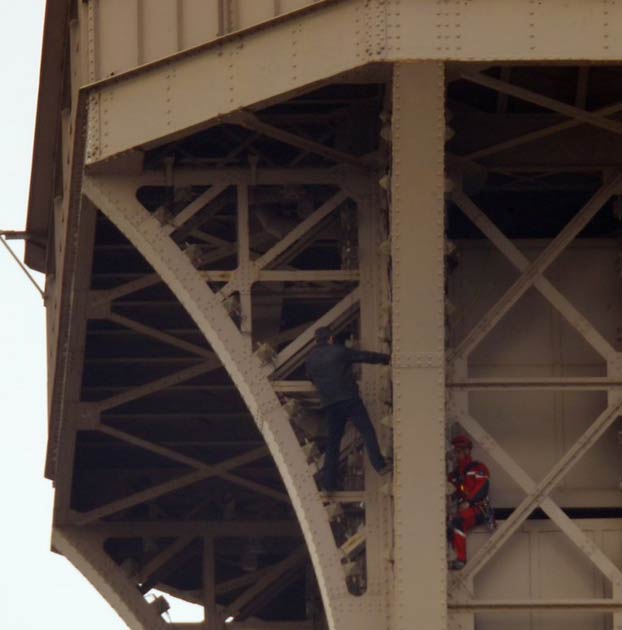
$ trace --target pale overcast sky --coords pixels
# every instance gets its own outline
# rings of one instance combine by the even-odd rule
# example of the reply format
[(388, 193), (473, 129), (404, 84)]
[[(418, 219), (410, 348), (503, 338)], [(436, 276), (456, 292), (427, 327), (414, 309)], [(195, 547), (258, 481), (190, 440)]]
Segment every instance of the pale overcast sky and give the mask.
[[(47, 437), (44, 309), (38, 293), (2, 246), (0, 250), (0, 282), (2, 286), (0, 301), (0, 397), (4, 437), (0, 462), (0, 486), (2, 506), (0, 510), (0, 629), (5, 630), (119, 630), (126, 627), (117, 615), (72, 565), (63, 558), (50, 552), (52, 501), (52, 485), (43, 476), (45, 450)], [(0, 64), (3, 96), (0, 102), (0, 117), (2, 129), (2, 150), (0, 154), (0, 229), (23, 229), (25, 225), (36, 106), (44, 0), (0, 1)], [(175, 620), (198, 618), (184, 610)], [(19, 243), (14, 246), (21, 258), (23, 250)]]

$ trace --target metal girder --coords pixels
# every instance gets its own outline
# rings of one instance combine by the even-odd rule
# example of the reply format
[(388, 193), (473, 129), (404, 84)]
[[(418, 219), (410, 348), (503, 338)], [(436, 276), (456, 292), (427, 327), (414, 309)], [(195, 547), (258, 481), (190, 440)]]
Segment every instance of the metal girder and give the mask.
[(259, 537), (274, 537), (276, 531), (282, 537), (300, 538), (301, 534), (298, 523), (294, 520), (269, 520), (255, 521), (225, 520), (221, 521), (187, 520), (164, 521), (118, 521), (94, 523), (88, 527), (89, 531), (96, 532), (104, 538), (116, 537), (121, 538), (151, 537), (156, 536), (171, 537), (189, 535), (196, 536), (254, 538)]
[(578, 599), (541, 599), (525, 600), (521, 599), (511, 600), (474, 600), (462, 602), (458, 601), (449, 601), (448, 606), (450, 610), (461, 611), (494, 612), (505, 613), (511, 611), (524, 611), (528, 610), (537, 611), (552, 611), (556, 610), (565, 611), (577, 611), (616, 612), (622, 610), (622, 601), (613, 599)]
[[(162, 456), (199, 470), (209, 471), (210, 466), (199, 460), (182, 454), (177, 451), (159, 445), (149, 441), (105, 425), (99, 424), (96, 428), (98, 431)], [(236, 485), (240, 486), (278, 501), (289, 503), (289, 498), (287, 494), (278, 491), (249, 479), (227, 472), (226, 469), (218, 473), (217, 476)], [(221, 463), (226, 465), (227, 461)]]
[[(445, 523), (445, 445), (444, 234), (444, 146), (445, 131), (444, 68), (440, 62), (397, 63), (394, 68), (392, 133), (393, 141), (393, 162), (391, 179), (392, 319), (392, 367), (394, 450), (395, 466), (393, 482), (394, 504), (394, 578), (393, 629), (412, 630), (414, 622), (421, 628), (445, 629), (447, 625), (447, 586)], [(417, 535), (412, 535), (416, 523)]]
[(495, 377), (493, 378), (477, 378), (455, 379), (448, 382), (447, 387), (454, 389), (473, 391), (539, 390), (589, 391), (599, 391), (618, 390), (622, 389), (622, 380), (602, 377), (544, 377), (540, 378), (528, 377)]
[(622, 135), (622, 124), (604, 117), (585, 110), (542, 95), (497, 79), (478, 73), (462, 72), (461, 77), (466, 80), (531, 103), (541, 106), (569, 117), (581, 122), (595, 126)]
[[(512, 139), (494, 144), (489, 146), (472, 152), (463, 156), (469, 159), (476, 160), (490, 156), (528, 143), (533, 142), (582, 125), (583, 121), (573, 119), (564, 122), (549, 126), (540, 130), (524, 134)], [(606, 117), (611, 116), (622, 111), (622, 104), (616, 102), (616, 104), (598, 109), (592, 112), (600, 117)]]
[(203, 540), (202, 561), (202, 591), (204, 610), (204, 618), (205, 628), (211, 630), (221, 630), (224, 626), (223, 622), (225, 618), (218, 607), (216, 597), (216, 576), (215, 553), (215, 546), (214, 539), (206, 536)]
[[(259, 273), (263, 270), (319, 224), (343, 202), (347, 197), (346, 193), (339, 191), (306, 218), (277, 243), (266, 252), (253, 261), (248, 260), (244, 266), (231, 273), (228, 284), (221, 291), (223, 295), (229, 295), (240, 288), (244, 283), (248, 284), (258, 278)], [(210, 277), (211, 273), (207, 272)]]
[(126, 317), (115, 313), (110, 313), (107, 318), (110, 321), (144, 336), (150, 337), (168, 345), (170, 345), (186, 351), (194, 355), (208, 359), (214, 359), (215, 355), (213, 351), (209, 350), (188, 342), (175, 336)]
[(503, 524), (483, 545), (460, 574), (459, 578), (463, 581), (472, 579), (527, 518), (532, 511), (539, 505), (569, 538), (615, 586), (622, 585), (622, 573), (609, 559), (563, 512), (548, 496), (559, 482), (599, 438), (619, 415), (622, 402), (609, 406), (590, 426), (541, 481), (536, 483), (500, 446), (481, 426), (473, 417), (465, 413), (460, 414), (459, 419), (461, 424), (493, 459), (494, 458), (518, 485), (526, 492), (526, 496)]
[(246, 606), (261, 594), (264, 590), (268, 588), (284, 574), (303, 562), (307, 557), (307, 552), (305, 546), (299, 548), (288, 556), (268, 569), (262, 577), (255, 582), (252, 586), (241, 593), (234, 601), (227, 605), (223, 613), (224, 618), (229, 616), (236, 617), (242, 610)]
[(193, 541), (193, 537), (189, 535), (184, 535), (172, 543), (162, 551), (149, 560), (146, 564), (141, 567), (138, 576), (138, 581), (141, 585), (150, 580), (152, 576), (168, 562), (181, 552)]
[[(437, 14), (426, 0), (399, 1), (385, 7), (382, 0), (343, 0), (316, 7), (314, 11), (299, 15), (294, 30), (287, 19), (222, 38), (86, 87), (87, 92), (97, 94), (106, 107), (100, 107), (99, 117), (104, 134), (92, 138), (90, 161), (97, 162), (136, 147), (167, 138), (173, 138), (200, 125), (206, 126), (219, 120), (222, 116), (287, 94), (372, 62), (417, 59), (462, 60), (615, 60), (622, 56), (622, 48), (617, 38), (609, 36), (609, 26), (622, 19), (622, 8), (608, 5), (608, 18), (597, 19), (588, 4), (578, 1), (552, 0), (534, 12), (521, 0), (508, 0), (491, 8), (487, 0), (476, 0), (460, 6), (459, 17), (452, 19), (453, 12)], [(193, 94), (216, 81), (222, 88), (217, 91), (211, 90), (209, 99), (196, 100)], [(297, 55), (273, 55), (275, 49), (296, 50)], [(298, 60), (306, 56), (314, 59), (314, 64), (300, 64)], [(593, 31), (586, 38), (583, 28), (588, 23)], [(149, 103), (150, 115), (144, 116), (144, 103)], [(172, 102), (166, 98), (171, 91), (177, 95)], [(318, 40), (322, 42), (321, 52), (317, 47)], [(271, 63), (258, 63), (267, 58)], [(141, 125), (134, 124), (140, 116)], [(513, 37), (503, 37), (509, 31)]]
[[(281, 405), (257, 357), (251, 354), (240, 333), (226, 311), (219, 298), (210, 288), (188, 258), (164, 232), (160, 223), (137, 200), (135, 194), (137, 182), (131, 178), (112, 176), (85, 176), (83, 186), (84, 192), (133, 244), (169, 287), (189, 313), (232, 378), (264, 437), (277, 464), (299, 519), (316, 572), (330, 626), (337, 629), (342, 623), (366, 628), (366, 617), (348, 606), (349, 597), (327, 516), (286, 412)], [(194, 476), (206, 474), (195, 472), (171, 483), (173, 487), (193, 482)], [(92, 511), (81, 517), (91, 520), (100, 516), (102, 510), (118, 509), (119, 504)], [(144, 500), (136, 496), (124, 500), (121, 510), (127, 501)], [(162, 492), (159, 488), (146, 493)]]
[[(273, 621), (269, 622), (248, 620), (250, 621), (234, 622), (226, 624), (227, 630), (314, 630), (312, 622), (306, 621)], [(205, 625), (198, 623), (175, 623), (175, 630), (205, 630)]]
[(218, 360), (214, 358), (199, 364), (183, 369), (145, 384), (128, 389), (117, 395), (92, 403), (87, 403), (90, 408), (99, 413), (127, 403), (179, 384), (220, 368), (221, 366)]
[(163, 228), (166, 233), (171, 233), (180, 228), (196, 214), (228, 188), (228, 184), (222, 183), (213, 186), (203, 193), (172, 218), (171, 222)]
[[(322, 168), (316, 167), (301, 167), (293, 168), (263, 167), (258, 169), (253, 173), (250, 169), (237, 167), (217, 168), (188, 168), (183, 166), (174, 169), (174, 180), (175, 186), (180, 188), (194, 186), (212, 186), (227, 182), (231, 186), (242, 184), (257, 186), (311, 185), (342, 184), (344, 180), (344, 169), (337, 167)], [(147, 170), (134, 177), (137, 188), (144, 186), (171, 186), (164, 170)]]
[[(75, 218), (75, 238), (68, 239), (63, 267), (68, 274), (74, 273), (73, 281), (66, 278), (62, 281), (67, 283), (59, 300), (65, 304), (48, 304), (47, 308), (58, 308), (67, 309), (59, 321), (58, 346), (54, 350), (55, 365), (51, 365), (53, 372), (49, 376), (54, 385), (50, 393), (50, 417), (49, 444), (46, 475), (55, 479), (56, 489), (54, 500), (54, 524), (61, 524), (67, 520), (70, 508), (73, 482), (77, 418), (71, 413), (80, 399), (80, 391), (82, 375), (78, 366), (82, 366), (84, 360), (88, 305), (89, 270), (92, 264), (96, 222), (96, 210), (88, 201), (84, 200), (79, 213), (79, 219)], [(72, 303), (69, 309), (68, 299)]]
[(91, 306), (97, 306), (109, 303), (119, 298), (142, 290), (159, 283), (161, 280), (157, 274), (146, 274), (138, 279), (128, 282), (112, 289), (102, 291), (92, 292)]
[[(612, 356), (614, 351), (611, 345), (597, 330), (540, 272), (533, 282), (534, 286), (569, 323), (598, 353), (606, 359)], [(463, 212), (488, 238), (507, 259), (521, 272), (525, 273), (530, 266), (530, 261), (492, 222), (472, 201), (463, 191), (457, 191), (452, 194), (452, 199)], [(555, 255), (559, 255), (562, 247), (561, 243)], [(456, 352), (458, 356), (462, 344)], [(473, 345), (464, 347), (472, 349)]]
[(232, 469), (249, 463), (266, 456), (268, 452), (266, 446), (258, 448), (215, 465), (205, 465), (191, 473), (186, 474), (174, 479), (135, 493), (121, 499), (108, 503), (84, 513), (75, 514), (75, 524), (83, 525), (148, 501), (206, 479), (212, 476), (217, 476)]
[(52, 531), (52, 546), (72, 563), (107, 601), (132, 630), (168, 630), (169, 626), (158, 613), (142, 596), (134, 584), (104, 550), (102, 538), (90, 531), (74, 527), (54, 527)]
[(451, 356), (452, 360), (460, 359), (467, 356), (473, 350), (520, 298), (542, 275), (561, 253), (564, 249), (589, 222), (612, 195), (617, 192), (622, 181), (622, 174), (618, 173), (612, 180), (602, 186), (573, 218), (539, 255), (535, 260), (525, 267), (521, 276), (517, 279), (497, 302), (480, 320), (453, 352)]
[(253, 350), (252, 337), (252, 310), (250, 273), (251, 261), (249, 215), (249, 200), (248, 185), (240, 183), (237, 187), (237, 258), (238, 266), (237, 271), (242, 280), (239, 287), (240, 311), (240, 331), (249, 350)]
[(295, 147), (307, 152), (316, 154), (332, 160), (338, 163), (347, 163), (361, 167), (365, 166), (365, 161), (359, 157), (339, 151), (287, 131), (278, 128), (262, 121), (255, 115), (248, 111), (239, 111), (231, 115), (226, 122), (231, 122), (253, 131)]

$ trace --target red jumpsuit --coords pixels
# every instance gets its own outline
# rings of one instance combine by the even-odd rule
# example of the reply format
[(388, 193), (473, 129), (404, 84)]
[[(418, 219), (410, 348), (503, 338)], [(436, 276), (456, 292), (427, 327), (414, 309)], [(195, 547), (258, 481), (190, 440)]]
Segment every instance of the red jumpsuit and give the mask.
[(486, 523), (489, 518), (490, 505), (488, 501), (489, 483), (489, 469), (483, 464), (468, 457), (449, 475), (449, 480), (456, 489), (454, 496), (461, 502), (468, 503), (468, 507), (459, 510), (458, 514), (450, 520), (450, 534), (457, 560), (466, 563), (466, 535), (469, 530), (478, 525)]

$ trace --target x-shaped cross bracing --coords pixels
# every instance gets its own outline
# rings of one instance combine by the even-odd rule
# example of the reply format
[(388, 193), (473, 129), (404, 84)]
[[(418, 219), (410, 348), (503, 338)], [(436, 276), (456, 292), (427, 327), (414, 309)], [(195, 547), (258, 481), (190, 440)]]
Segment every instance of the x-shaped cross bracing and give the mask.
[[(84, 192), (137, 248), (185, 307), (232, 378), (268, 445), (282, 476), (299, 519), (318, 578), (331, 626), (336, 627), (338, 620), (348, 625), (354, 612), (341, 605), (347, 596), (343, 573), (326, 513), (289, 418), (268, 378), (266, 367), (251, 351), (248, 335), (238, 328), (225, 309), (220, 295), (212, 291), (203, 274), (183, 252), (162, 224), (136, 200), (136, 179), (115, 176), (85, 176), (83, 183)], [(127, 498), (121, 504), (104, 506), (106, 511), (124, 509), (127, 502), (134, 504), (202, 479), (222, 471), (209, 471), (205, 468)], [(242, 230), (238, 232), (238, 249), (244, 249), (239, 255), (248, 267), (250, 261), (248, 221), (243, 221)], [(248, 220), (248, 197), (244, 193), (252, 182), (236, 183), (238, 190), (238, 216)], [(98, 511), (92, 511), (80, 516), (91, 521), (103, 515)], [(344, 314), (339, 304), (332, 311), (337, 319)], [(351, 308), (357, 299), (351, 295), (344, 305)], [(305, 348), (292, 347), (297, 358)]]
[(612, 351), (609, 345), (570, 304), (551, 284), (542, 277), (547, 268), (556, 260), (566, 247), (583, 229), (613, 194), (619, 190), (622, 183), (622, 174), (618, 173), (607, 183), (602, 186), (573, 218), (539, 255), (533, 262), (529, 263), (525, 257), (494, 227), (465, 195), (459, 192), (454, 195), (457, 205), (477, 218), (476, 224), (486, 226), (487, 234), (495, 245), (523, 272), (520, 276), (497, 302), (481, 319), (477, 325), (469, 332), (450, 356), (450, 360), (466, 358), (529, 288), (535, 285), (540, 291), (569, 321), (598, 351), (609, 357)]
[[(611, 582), (615, 592), (622, 587), (622, 574), (612, 562), (562, 510), (549, 496), (555, 487), (574, 465), (603, 434), (620, 414), (622, 403), (614, 398), (608, 406), (542, 480), (536, 483), (495, 441), (464, 408), (458, 415), (461, 424), (499, 464), (526, 493), (525, 497), (504, 523), (478, 551), (459, 577), (465, 584), (475, 576), (539, 505), (550, 518)], [(531, 263), (520, 251), (463, 192), (457, 191), (451, 196), (458, 206), (522, 274), (461, 343), (453, 354), (453, 368), (465, 373), (467, 356), (529, 287), (534, 286), (586, 340), (602, 356), (609, 362), (616, 356), (615, 350), (602, 336), (542, 274), (612, 195), (619, 190), (622, 174), (617, 174), (610, 182), (602, 186), (543, 252)]]
[[(532, 277), (531, 283), (551, 304), (585, 339), (605, 360), (613, 355), (614, 350), (609, 343), (594, 327), (542, 274), (543, 270), (537, 275)], [(530, 263), (526, 256), (522, 253), (462, 191), (457, 191), (451, 196), (454, 202), (478, 228), (482, 231), (497, 248), (518, 270), (524, 273), (530, 268)], [(490, 329), (498, 319), (490, 319), (494, 323), (479, 337), (472, 336), (469, 346), (463, 342), (455, 352), (456, 357), (471, 351)], [(514, 298), (511, 304), (515, 303), (531, 284), (520, 286), (521, 293)], [(500, 312), (500, 302), (488, 314)], [(555, 256), (561, 253), (560, 247)], [(518, 285), (517, 281), (512, 288)], [(553, 247), (553, 243), (548, 247)], [(508, 308), (503, 313), (507, 312)]]
[(500, 92), (537, 105), (569, 117), (578, 121), (610, 131), (617, 134), (622, 134), (622, 123), (605, 118), (607, 114), (611, 113), (608, 108), (601, 112), (593, 113), (586, 110), (531, 91), (501, 80), (495, 79), (484, 74), (464, 72), (460, 75), (468, 81), (493, 89)]
[(492, 437), (481, 426), (469, 413), (461, 413), (459, 419), (460, 423), (473, 437), (526, 493), (525, 497), (508, 518), (481, 548), (477, 552), (460, 575), (460, 579), (465, 581), (475, 576), (525, 521), (533, 510), (540, 506), (549, 517), (568, 537), (616, 587), (622, 587), (622, 573), (582, 530), (568, 517), (549, 496), (559, 482), (619, 416), (622, 403), (617, 403), (606, 408), (583, 434), (541, 481), (536, 483)]

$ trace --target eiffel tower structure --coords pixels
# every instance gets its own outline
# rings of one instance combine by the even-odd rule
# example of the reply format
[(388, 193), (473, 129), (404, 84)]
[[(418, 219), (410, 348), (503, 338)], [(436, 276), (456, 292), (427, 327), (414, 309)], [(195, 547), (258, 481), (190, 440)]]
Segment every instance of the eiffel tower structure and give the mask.
[[(49, 441), (46, 475), (55, 484), (52, 547), (76, 566), (133, 630), (166, 630), (165, 601), (148, 596), (153, 588), (204, 607), (204, 622), (173, 626), (188, 630), (622, 630), (622, 112), (622, 2), (604, 0), (58, 0), (47, 3), (25, 258), (31, 268), (45, 272), (48, 340)], [(357, 432), (350, 426), (341, 445), (339, 490), (328, 496), (320, 483), (327, 433), (326, 418), (303, 366), (318, 327), (328, 326), (351, 347), (391, 354), (390, 366), (363, 365), (357, 378), (383, 451), (394, 459), (393, 474), (379, 477), (370, 465)], [(468, 561), (461, 571), (447, 571), (454, 554), (445, 531), (454, 506), (448, 499), (449, 443), (461, 432), (474, 441), (474, 457), (489, 466), (496, 530), (480, 525), (468, 533)]]

